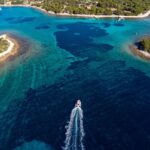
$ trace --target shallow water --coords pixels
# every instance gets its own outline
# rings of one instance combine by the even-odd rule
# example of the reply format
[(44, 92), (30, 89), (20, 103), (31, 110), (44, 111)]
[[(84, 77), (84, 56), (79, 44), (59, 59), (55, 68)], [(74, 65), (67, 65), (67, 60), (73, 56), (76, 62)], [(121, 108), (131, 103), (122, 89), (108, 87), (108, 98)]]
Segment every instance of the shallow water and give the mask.
[(64, 146), (65, 134), (65, 127), (66, 123), (69, 119), (69, 114), (78, 98), (82, 99), (82, 104), (84, 116), (84, 128), (86, 133), (84, 143), (86, 150), (150, 150), (150, 131), (149, 127), (150, 123), (150, 91), (150, 62), (141, 59), (132, 55), (127, 46), (141, 36), (150, 33), (150, 19), (148, 18), (138, 20), (125, 20), (118, 22), (114, 19), (92, 19), (70, 18), (49, 16), (37, 10), (30, 8), (17, 7), (11, 8), (5, 7), (0, 12), (0, 33), (7, 32), (30, 41), (31, 48), (16, 58), (3, 64), (0, 70), (0, 149), (5, 150), (26, 150), (35, 149), (46, 150), (48, 149), (59, 150)]

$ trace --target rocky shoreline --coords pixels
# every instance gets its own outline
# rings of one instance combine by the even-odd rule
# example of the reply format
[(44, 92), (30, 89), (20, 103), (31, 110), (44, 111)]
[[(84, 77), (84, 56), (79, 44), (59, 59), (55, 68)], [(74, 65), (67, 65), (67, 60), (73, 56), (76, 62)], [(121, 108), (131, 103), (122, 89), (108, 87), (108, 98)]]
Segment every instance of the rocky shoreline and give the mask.
[(134, 55), (139, 56), (141, 58), (146, 59), (144, 60), (149, 60), (150, 62), (150, 53), (143, 51), (139, 49), (138, 48), (136, 45), (130, 45), (129, 47), (131, 51)]

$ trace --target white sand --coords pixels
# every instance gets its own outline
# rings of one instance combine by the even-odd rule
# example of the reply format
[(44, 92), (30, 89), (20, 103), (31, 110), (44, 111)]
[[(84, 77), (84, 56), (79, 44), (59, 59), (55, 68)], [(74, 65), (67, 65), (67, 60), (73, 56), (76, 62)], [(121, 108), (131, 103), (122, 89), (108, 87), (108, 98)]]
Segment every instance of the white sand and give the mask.
[(140, 49), (140, 53), (141, 53), (145, 56), (150, 58), (150, 53), (149, 53), (145, 51), (141, 51)]

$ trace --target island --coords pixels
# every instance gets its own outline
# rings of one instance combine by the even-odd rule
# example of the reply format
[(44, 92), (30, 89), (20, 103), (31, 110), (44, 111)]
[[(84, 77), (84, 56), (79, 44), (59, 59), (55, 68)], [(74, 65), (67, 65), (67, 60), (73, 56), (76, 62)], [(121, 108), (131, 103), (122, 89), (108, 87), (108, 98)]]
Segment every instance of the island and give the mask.
[(2, 34), (4, 35), (0, 35), (0, 62), (1, 62), (7, 59), (16, 54), (19, 48), (19, 46), (18, 42), (9, 35), (7, 34)]
[(131, 45), (130, 48), (132, 52), (136, 55), (141, 57), (142, 58), (149, 60), (150, 60), (150, 36), (145, 36), (147, 37), (143, 37), (139, 40), (134, 43), (134, 45)]

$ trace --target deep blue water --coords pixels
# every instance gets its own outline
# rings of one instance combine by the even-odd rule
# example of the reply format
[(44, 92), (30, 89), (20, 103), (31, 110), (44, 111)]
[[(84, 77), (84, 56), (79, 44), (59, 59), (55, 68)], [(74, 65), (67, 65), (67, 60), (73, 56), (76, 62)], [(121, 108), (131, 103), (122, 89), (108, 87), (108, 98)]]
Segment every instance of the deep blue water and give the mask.
[[(129, 50), (128, 45), (135, 41), (139, 37), (150, 33), (150, 19), (148, 18), (137, 20), (125, 20), (118, 22), (114, 19), (90, 19), (68, 18), (49, 16), (37, 10), (30, 8), (16, 7), (10, 8), (4, 7), (0, 13), (0, 33), (6, 32), (22, 39), (23, 53), (1, 65), (0, 72), (0, 150), (60, 150), (64, 144), (65, 136), (65, 126), (69, 118), (70, 113), (77, 99), (80, 98), (82, 102), (82, 107), (84, 115), (84, 124), (85, 134), (84, 144), (86, 150), (150, 150), (150, 82), (150, 62), (141, 59), (133, 55)], [(28, 42), (30, 47), (26, 46)]]

